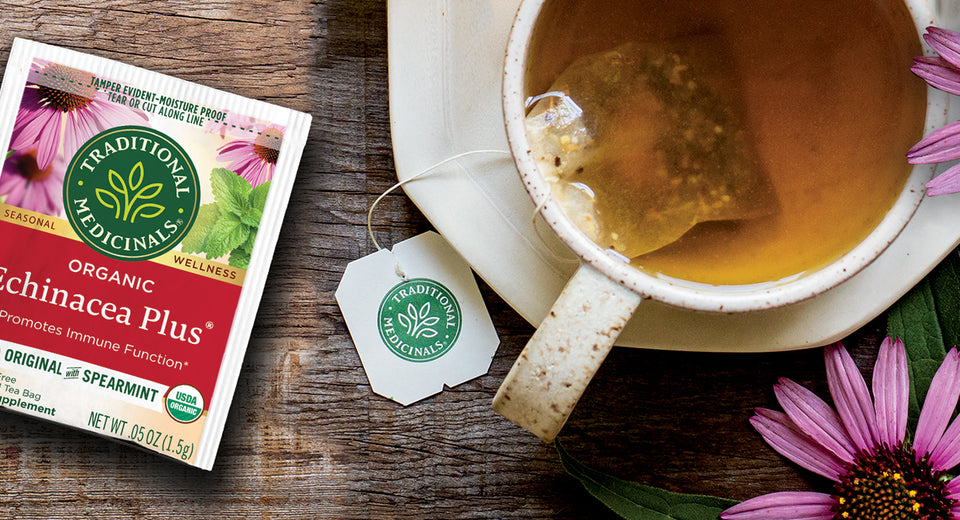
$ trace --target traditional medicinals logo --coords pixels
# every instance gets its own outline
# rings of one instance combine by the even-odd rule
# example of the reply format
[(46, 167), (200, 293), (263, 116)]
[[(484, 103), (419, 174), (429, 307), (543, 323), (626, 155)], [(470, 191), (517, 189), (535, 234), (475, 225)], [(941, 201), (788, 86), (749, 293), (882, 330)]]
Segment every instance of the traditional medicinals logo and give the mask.
[(451, 349), (459, 337), (461, 326), (461, 309), (455, 297), (445, 286), (433, 280), (422, 278), (416, 278), (400, 283), (389, 291), (381, 303), (378, 315), (378, 325), (380, 336), (386, 346), (395, 354), (403, 359), (414, 362), (427, 362), (441, 357)]
[(123, 126), (104, 131), (87, 141), (73, 157), (67, 169), (64, 181), (64, 199), (66, 212), (72, 227), (85, 243), (105, 256), (121, 260), (138, 261), (156, 257), (170, 250), (180, 243), (193, 224), (199, 208), (200, 199), (198, 175), (189, 156), (173, 139), (154, 129), (137, 126)]

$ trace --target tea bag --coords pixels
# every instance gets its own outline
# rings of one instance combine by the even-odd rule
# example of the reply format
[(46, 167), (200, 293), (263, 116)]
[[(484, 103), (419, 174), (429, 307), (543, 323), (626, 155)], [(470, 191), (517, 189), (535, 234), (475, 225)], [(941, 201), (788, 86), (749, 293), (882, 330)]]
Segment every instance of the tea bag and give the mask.
[(754, 152), (743, 123), (744, 119), (735, 79), (718, 37), (694, 36), (657, 44), (627, 43), (609, 51), (584, 57), (571, 64), (556, 80), (548, 92), (528, 100), (527, 131), (542, 173), (553, 186), (553, 194), (576, 224), (597, 243), (631, 259), (673, 243), (699, 222), (748, 219), (776, 212), (777, 204), (772, 187)]

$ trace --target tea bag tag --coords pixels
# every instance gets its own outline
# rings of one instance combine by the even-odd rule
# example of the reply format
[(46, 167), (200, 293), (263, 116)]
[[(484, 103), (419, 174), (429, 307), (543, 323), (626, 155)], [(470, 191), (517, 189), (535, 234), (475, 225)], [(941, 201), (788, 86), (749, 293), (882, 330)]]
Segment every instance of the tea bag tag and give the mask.
[(440, 392), (446, 386), (453, 387), (485, 374), (500, 343), (470, 268), (454, 249), (436, 232), (428, 232), (396, 244), (392, 251), (384, 249), (348, 264), (336, 293), (336, 298), (374, 393), (407, 405)]

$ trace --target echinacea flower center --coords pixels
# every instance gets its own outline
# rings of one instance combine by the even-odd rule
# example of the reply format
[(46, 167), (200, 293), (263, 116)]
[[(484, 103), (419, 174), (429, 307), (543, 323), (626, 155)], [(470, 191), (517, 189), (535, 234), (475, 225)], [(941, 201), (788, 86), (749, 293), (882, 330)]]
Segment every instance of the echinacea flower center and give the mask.
[(949, 498), (945, 482), (939, 473), (934, 471), (926, 459), (916, 460), (913, 448), (908, 444), (891, 448), (879, 447), (874, 454), (861, 453), (849, 467), (847, 472), (835, 486), (835, 520), (890, 520), (894, 519), (949, 520), (954, 500)]
[(48, 178), (53, 172), (53, 166), (52, 164), (45, 169), (41, 170), (38, 166), (36, 158), (36, 150), (34, 149), (16, 155), (10, 159), (16, 161), (15, 166), (15, 170), (29, 182), (39, 182)]
[(41, 78), (34, 78), (37, 81), (41, 99), (49, 107), (58, 111), (67, 112), (85, 108), (96, 96), (96, 88), (91, 85), (92, 75), (88, 73), (58, 64), (52, 63), (40, 72)]
[(267, 163), (275, 164), (278, 159), (280, 145), (282, 140), (283, 134), (280, 130), (273, 128), (269, 128), (260, 134), (254, 141), (254, 149), (257, 155)]

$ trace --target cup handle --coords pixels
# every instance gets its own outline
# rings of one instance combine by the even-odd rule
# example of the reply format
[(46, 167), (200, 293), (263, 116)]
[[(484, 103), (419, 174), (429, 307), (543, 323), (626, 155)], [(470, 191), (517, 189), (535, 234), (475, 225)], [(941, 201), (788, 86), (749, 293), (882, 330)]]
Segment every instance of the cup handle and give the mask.
[(641, 300), (641, 296), (610, 279), (587, 264), (582, 264), (564, 288), (548, 315), (542, 322), (527, 344), (500, 387), (493, 401), (493, 410), (548, 442), (552, 442), (564, 424), (592, 378)]

